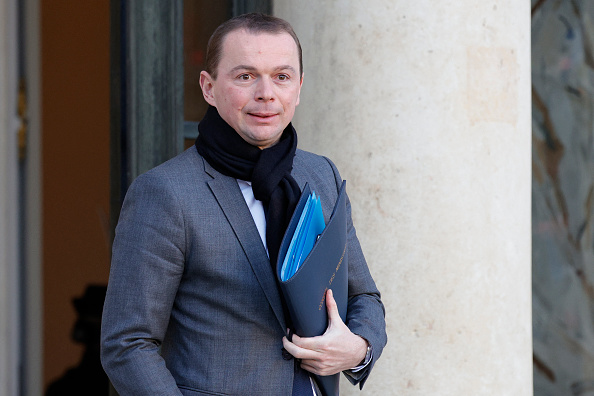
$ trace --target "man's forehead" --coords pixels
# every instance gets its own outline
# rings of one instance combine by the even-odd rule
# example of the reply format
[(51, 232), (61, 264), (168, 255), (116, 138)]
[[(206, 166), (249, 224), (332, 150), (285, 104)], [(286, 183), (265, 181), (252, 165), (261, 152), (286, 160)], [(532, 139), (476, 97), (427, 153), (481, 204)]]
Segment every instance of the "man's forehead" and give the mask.
[(233, 55), (235, 53), (247, 52), (250, 47), (259, 39), (269, 39), (276, 42), (275, 48), (280, 52), (294, 52), (296, 55), (298, 51), (297, 46), (293, 38), (289, 33), (282, 31), (277, 33), (265, 32), (252, 32), (242, 28), (230, 32), (224, 37), (222, 45), (221, 58), (223, 58), (227, 55)]

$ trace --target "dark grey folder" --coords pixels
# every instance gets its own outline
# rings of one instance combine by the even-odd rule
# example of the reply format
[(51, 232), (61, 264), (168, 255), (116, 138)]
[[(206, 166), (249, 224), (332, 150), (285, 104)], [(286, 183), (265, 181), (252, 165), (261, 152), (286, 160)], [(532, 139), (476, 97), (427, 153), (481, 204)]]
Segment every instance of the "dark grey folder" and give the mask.
[[(279, 252), (276, 270), (277, 277), (291, 318), (294, 333), (303, 337), (309, 337), (321, 335), (325, 332), (328, 324), (325, 296), (327, 289), (332, 289), (342, 321), (346, 319), (348, 293), (348, 270), (346, 224), (346, 195), (345, 191), (346, 181), (343, 181), (332, 213), (328, 223), (307, 257), (295, 274), (289, 279), (281, 282), (280, 273), (283, 261), (305, 205), (311, 192), (310, 187), (306, 184), (282, 241)], [(339, 396), (339, 373), (331, 376), (313, 376), (324, 396)]]

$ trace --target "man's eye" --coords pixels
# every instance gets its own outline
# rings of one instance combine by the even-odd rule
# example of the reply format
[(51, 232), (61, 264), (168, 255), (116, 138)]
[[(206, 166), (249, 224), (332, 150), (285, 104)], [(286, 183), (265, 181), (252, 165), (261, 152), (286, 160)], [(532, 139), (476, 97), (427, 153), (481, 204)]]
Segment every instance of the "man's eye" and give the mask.
[(285, 81), (289, 79), (289, 76), (284, 74), (282, 74), (278, 76), (278, 79), (281, 81)]
[(250, 75), (248, 74), (242, 74), (238, 76), (238, 79), (245, 81), (248, 81), (250, 79)]

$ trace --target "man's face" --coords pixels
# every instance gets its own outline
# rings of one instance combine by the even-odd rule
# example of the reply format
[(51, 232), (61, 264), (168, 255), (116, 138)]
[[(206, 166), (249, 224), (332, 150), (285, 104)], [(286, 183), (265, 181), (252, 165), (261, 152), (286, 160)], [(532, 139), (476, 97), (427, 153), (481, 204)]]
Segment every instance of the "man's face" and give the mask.
[(217, 68), (217, 79), (215, 80), (205, 71), (201, 71), (200, 82), (206, 101), (217, 109), (222, 118), (247, 142), (262, 149), (269, 147), (277, 143), (286, 127), (293, 117), (299, 98), (302, 81), (299, 71), (299, 62), (297, 46), (292, 37), (288, 33), (271, 34), (265, 33), (253, 34), (243, 30), (237, 30), (230, 33), (224, 38), (220, 61)]

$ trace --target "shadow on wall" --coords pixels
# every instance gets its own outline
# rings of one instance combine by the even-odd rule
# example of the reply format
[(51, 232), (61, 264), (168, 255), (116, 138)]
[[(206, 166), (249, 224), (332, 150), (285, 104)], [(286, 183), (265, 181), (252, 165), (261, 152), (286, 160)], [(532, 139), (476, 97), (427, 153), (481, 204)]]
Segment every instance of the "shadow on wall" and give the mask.
[(85, 348), (79, 365), (69, 369), (59, 378), (48, 386), (45, 396), (68, 396), (72, 395), (103, 396), (108, 395), (108, 379), (101, 366), (99, 353), (101, 320), (102, 311), (107, 287), (103, 285), (89, 285), (86, 289), (84, 295), (73, 299), (73, 304), (77, 313), (77, 318), (72, 331), (72, 338), (75, 342), (84, 344)]

